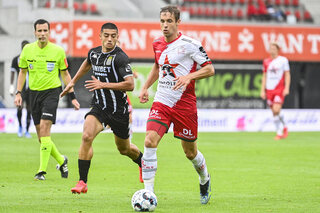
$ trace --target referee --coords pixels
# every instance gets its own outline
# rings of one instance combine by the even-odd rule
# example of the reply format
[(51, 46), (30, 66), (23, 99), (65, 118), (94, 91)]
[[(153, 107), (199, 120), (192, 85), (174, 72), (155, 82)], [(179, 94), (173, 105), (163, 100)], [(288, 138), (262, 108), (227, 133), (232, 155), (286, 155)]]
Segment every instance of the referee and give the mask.
[[(43, 19), (39, 19), (34, 24), (35, 36), (38, 41), (28, 44), (24, 47), (20, 56), (19, 66), (21, 70), (18, 77), (17, 88), (15, 99), (16, 106), (21, 107), (22, 101), (21, 92), (26, 79), (27, 71), (29, 75), (30, 101), (31, 105), (31, 111), (38, 138), (40, 143), (40, 167), (34, 178), (36, 180), (45, 180), (45, 176), (50, 155), (54, 157), (58, 163), (62, 177), (67, 178), (68, 176), (67, 157), (60, 154), (54, 143), (52, 142), (50, 134), (51, 132), (51, 126), (55, 123), (57, 110), (59, 99), (59, 95), (62, 90), (59, 75), (60, 74), (65, 86), (70, 82), (71, 78), (67, 69), (68, 66), (64, 50), (60, 47), (50, 42), (49, 41), (50, 26), (49, 22)], [(72, 100), (72, 104), (77, 111), (80, 106), (76, 98), (72, 89), (69, 94)]]

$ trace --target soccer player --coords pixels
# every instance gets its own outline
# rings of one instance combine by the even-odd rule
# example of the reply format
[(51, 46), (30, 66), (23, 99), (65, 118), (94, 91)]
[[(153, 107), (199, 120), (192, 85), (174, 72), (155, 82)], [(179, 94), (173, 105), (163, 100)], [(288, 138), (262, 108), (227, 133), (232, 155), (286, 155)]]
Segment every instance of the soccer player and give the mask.
[[(30, 124), (31, 120), (31, 111), (29, 97), (28, 77), (27, 75), (26, 80), (26, 82), (21, 92), (21, 94), (23, 102), (25, 102), (25, 106), (27, 111), (26, 122), (25, 137), (27, 138), (31, 138), (29, 131)], [(13, 58), (11, 66), (11, 74), (9, 92), (12, 97), (13, 97), (15, 88), (14, 87), (14, 82), (15, 74), (16, 72), (18, 77), (20, 71), (19, 64), (19, 60), (20, 54)], [(19, 124), (18, 133), (18, 137), (22, 137), (23, 136), (22, 119), (22, 111), (23, 107), (22, 106), (17, 108), (17, 116)], [(29, 43), (28, 41), (24, 40), (21, 44), (21, 48), (22, 50), (24, 46)]]
[[(174, 124), (173, 130), (175, 137), (181, 140), (181, 144), (186, 156), (192, 163), (199, 176), (200, 186), (200, 200), (202, 204), (207, 204), (211, 196), (211, 191), (210, 176), (208, 172), (204, 156), (197, 148), (197, 130), (198, 126), (197, 119), (197, 112), (195, 90), (195, 80), (209, 77), (214, 75), (214, 68), (212, 64), (200, 42), (189, 37), (185, 36), (178, 32), (178, 27), (180, 23), (180, 11), (174, 6), (167, 6), (160, 9), (160, 24), (163, 36), (153, 42), (153, 46), (155, 57), (155, 62), (141, 91), (139, 97), (141, 103), (146, 103), (149, 97), (148, 93), (148, 89), (158, 78), (158, 85), (153, 104), (150, 110), (149, 117), (147, 122), (144, 152), (142, 160), (142, 171), (145, 189), (154, 191), (154, 181), (157, 168), (157, 157), (156, 153), (158, 144), (163, 136), (168, 130), (171, 124)], [(196, 70), (197, 64), (201, 66), (200, 70)]]
[(133, 76), (128, 57), (116, 44), (119, 36), (117, 26), (112, 23), (104, 23), (101, 28), (100, 35), (101, 45), (90, 50), (87, 57), (83, 62), (78, 71), (71, 81), (60, 95), (62, 97), (71, 89), (72, 89), (77, 81), (92, 68), (93, 74), (92, 79), (86, 81), (85, 87), (94, 93), (93, 97), (91, 110), (86, 114), (85, 119), (82, 138), (82, 142), (80, 146), (78, 162), (79, 172), (79, 180), (75, 187), (71, 189), (71, 193), (86, 193), (88, 189), (87, 184), (88, 173), (93, 155), (93, 151), (92, 144), (95, 137), (109, 125), (114, 134), (115, 143), (121, 155), (125, 155), (132, 159), (139, 167), (141, 172), (141, 162), (142, 154), (137, 147), (129, 141), (129, 112), (126, 91), (132, 91), (134, 88)]
[[(68, 67), (65, 52), (60, 46), (54, 44), (49, 41), (50, 26), (49, 22), (43, 19), (39, 19), (34, 24), (35, 36), (38, 40), (26, 45), (23, 49), (20, 56), (19, 66), (21, 70), (18, 77), (17, 88), (15, 99), (16, 106), (21, 107), (22, 101), (21, 92), (26, 79), (27, 71), (29, 75), (29, 80), (31, 111), (39, 142), (40, 142), (40, 166), (38, 172), (35, 176), (35, 180), (45, 180), (45, 176), (50, 155), (53, 156), (60, 166), (61, 178), (68, 178), (68, 168), (67, 164), (68, 160), (66, 156), (61, 155), (51, 138), (51, 126), (55, 123), (57, 110), (59, 99), (59, 95), (62, 90), (61, 86), (62, 86), (59, 73), (65, 85), (66, 85), (70, 82), (71, 78), (67, 69)], [(75, 109), (79, 109), (80, 105), (76, 99), (73, 90), (70, 90), (72, 98), (72, 103)]]
[(288, 135), (288, 129), (284, 120), (284, 116), (280, 113), (285, 97), (289, 94), (290, 82), (290, 72), (289, 63), (287, 58), (279, 55), (280, 46), (274, 42), (270, 44), (269, 54), (270, 52), (270, 58), (265, 59), (263, 62), (263, 70), (261, 92), (260, 96), (263, 100), (267, 99), (267, 105), (271, 108), (273, 115), (276, 128), (276, 135), (274, 139), (278, 140), (286, 138)]

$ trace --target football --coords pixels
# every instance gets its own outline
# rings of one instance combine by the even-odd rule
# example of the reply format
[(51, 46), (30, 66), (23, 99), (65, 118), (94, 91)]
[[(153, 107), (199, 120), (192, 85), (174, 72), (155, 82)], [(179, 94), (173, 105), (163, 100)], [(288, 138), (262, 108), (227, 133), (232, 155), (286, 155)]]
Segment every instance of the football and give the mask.
[(143, 212), (154, 211), (157, 205), (157, 199), (156, 195), (152, 192), (148, 190), (144, 189), (143, 189), (136, 191), (132, 197), (131, 202), (133, 209), (138, 212)]

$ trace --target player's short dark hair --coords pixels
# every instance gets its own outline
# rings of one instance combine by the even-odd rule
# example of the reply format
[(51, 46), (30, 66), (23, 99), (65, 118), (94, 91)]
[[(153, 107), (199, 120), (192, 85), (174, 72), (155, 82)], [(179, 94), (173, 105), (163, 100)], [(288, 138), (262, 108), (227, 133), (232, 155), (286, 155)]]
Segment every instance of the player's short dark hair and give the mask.
[(115, 29), (117, 32), (118, 34), (118, 29), (116, 25), (113, 23), (108, 22), (108, 23), (103, 24), (101, 27), (101, 32), (105, 29)]
[(23, 47), (27, 44), (29, 44), (29, 41), (25, 40), (24, 39), (21, 43), (21, 49), (23, 49)]
[(36, 30), (36, 25), (39, 24), (43, 24), (47, 23), (48, 24), (48, 28), (50, 31), (50, 24), (47, 20), (43, 19), (37, 19), (39, 20), (35, 21), (34, 26), (34, 30)]
[(174, 15), (175, 19), (175, 21), (178, 21), (180, 18), (180, 10), (176, 7), (178, 6), (173, 6), (169, 5), (169, 6), (162, 7), (160, 11), (160, 14), (164, 12), (168, 12)]

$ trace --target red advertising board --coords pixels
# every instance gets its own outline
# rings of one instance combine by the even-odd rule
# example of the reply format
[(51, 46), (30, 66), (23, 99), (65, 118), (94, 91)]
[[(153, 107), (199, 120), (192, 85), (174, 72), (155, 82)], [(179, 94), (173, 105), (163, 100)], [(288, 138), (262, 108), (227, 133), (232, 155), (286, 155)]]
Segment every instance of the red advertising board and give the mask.
[[(186, 23), (180, 25), (179, 29), (184, 34), (200, 41), (211, 59), (230, 60), (261, 60), (268, 56), (268, 51), (269, 43), (273, 41), (277, 41), (281, 47), (281, 54), (293, 61), (320, 61), (320, 27), (278, 26), (233, 25), (227, 24), (204, 24)], [(99, 37), (100, 28), (104, 21), (84, 21), (76, 20), (69, 23), (52, 23), (51, 32), (51, 37), (52, 41), (64, 47), (68, 54), (74, 57), (86, 57), (88, 50), (93, 47), (101, 45)], [(121, 43), (121, 47), (127, 53), (130, 58), (142, 58), (149, 59), (153, 58), (152, 44), (153, 40), (161, 36), (160, 26), (158, 22), (120, 22), (116, 21), (119, 31), (119, 39)]]

